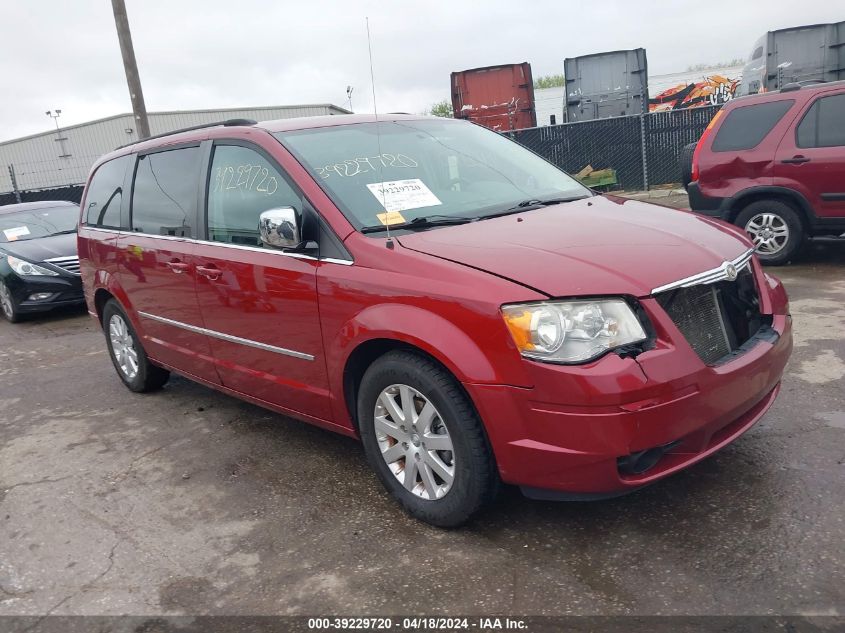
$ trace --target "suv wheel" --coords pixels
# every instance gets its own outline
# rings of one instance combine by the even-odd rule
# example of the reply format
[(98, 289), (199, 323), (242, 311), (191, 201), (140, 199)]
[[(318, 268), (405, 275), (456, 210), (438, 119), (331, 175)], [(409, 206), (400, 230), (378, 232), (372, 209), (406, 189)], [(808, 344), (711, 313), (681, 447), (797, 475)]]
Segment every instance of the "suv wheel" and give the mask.
[(498, 486), (498, 473), (479, 418), (457, 382), (449, 373), (427, 358), (408, 351), (395, 351), (382, 356), (367, 369), (360, 385), (357, 406), (361, 436), (368, 461), (385, 487), (412, 516), (437, 526), (453, 527), (463, 523), (495, 496)]
[(103, 311), (103, 327), (111, 359), (119, 377), (130, 390), (136, 392), (145, 392), (157, 390), (167, 382), (170, 372), (150, 363), (137, 335), (125, 313), (116, 300), (110, 299), (105, 305)]
[(697, 143), (692, 143), (682, 148), (680, 155), (681, 181), (685, 190), (688, 190), (690, 182), (692, 181), (692, 166), (694, 154)]
[(0, 311), (9, 322), (14, 323), (19, 320), (19, 314), (15, 306), (14, 300), (9, 289), (1, 279), (0, 281)]
[(764, 264), (779, 265), (786, 263), (799, 251), (804, 242), (805, 232), (801, 219), (798, 214), (790, 205), (778, 200), (760, 200), (750, 204), (737, 216), (735, 223), (747, 231), (753, 242), (759, 258)]

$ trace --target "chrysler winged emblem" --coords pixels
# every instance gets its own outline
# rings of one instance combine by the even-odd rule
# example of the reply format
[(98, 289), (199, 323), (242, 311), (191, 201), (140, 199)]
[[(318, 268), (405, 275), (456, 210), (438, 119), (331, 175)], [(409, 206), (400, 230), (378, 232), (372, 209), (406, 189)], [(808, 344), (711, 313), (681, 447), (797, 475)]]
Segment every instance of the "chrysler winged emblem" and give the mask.
[(735, 265), (729, 262), (725, 262), (724, 267), (724, 273), (727, 280), (732, 281), (737, 280), (738, 273)]

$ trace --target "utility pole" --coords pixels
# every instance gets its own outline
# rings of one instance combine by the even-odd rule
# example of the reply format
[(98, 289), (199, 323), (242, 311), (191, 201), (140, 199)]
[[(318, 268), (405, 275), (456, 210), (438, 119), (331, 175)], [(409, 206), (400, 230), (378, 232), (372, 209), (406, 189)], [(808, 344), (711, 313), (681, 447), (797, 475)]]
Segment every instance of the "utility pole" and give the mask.
[(124, 0), (112, 0), (112, 4), (115, 21), (123, 62), (139, 139), (150, 137), (150, 131), (139, 74), (135, 57), (126, 9)]

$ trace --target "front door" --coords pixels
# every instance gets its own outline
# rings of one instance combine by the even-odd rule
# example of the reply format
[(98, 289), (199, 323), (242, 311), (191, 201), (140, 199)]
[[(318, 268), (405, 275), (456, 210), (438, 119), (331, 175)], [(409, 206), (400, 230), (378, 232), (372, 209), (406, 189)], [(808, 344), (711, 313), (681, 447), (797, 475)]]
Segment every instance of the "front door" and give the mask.
[(204, 324), (223, 385), (270, 403), (316, 418), (330, 419), (329, 393), (317, 302), (316, 279), (317, 259), (264, 247), (259, 238), (259, 215), (268, 209), (289, 206), (303, 212), (303, 197), (270, 156), (250, 145), (218, 142), (213, 146), (207, 188), (207, 230), (205, 242), (199, 244), (194, 260), (197, 272), (197, 294)]
[(775, 184), (792, 188), (801, 192), (810, 203), (818, 218), (845, 218), (845, 92), (824, 93), (812, 102), (802, 115), (794, 133), (788, 133), (781, 142), (777, 152), (775, 172)]
[(200, 147), (184, 147), (139, 156), (135, 168), (131, 208), (131, 232), (122, 233), (117, 239), (119, 283), (126, 293), (145, 349), (150, 357), (180, 371), (210, 382), (219, 383), (207, 337), (200, 331), (201, 319), (195, 289), (195, 273), (190, 262), (196, 247), (192, 240), (196, 233), (196, 205), (200, 166)]

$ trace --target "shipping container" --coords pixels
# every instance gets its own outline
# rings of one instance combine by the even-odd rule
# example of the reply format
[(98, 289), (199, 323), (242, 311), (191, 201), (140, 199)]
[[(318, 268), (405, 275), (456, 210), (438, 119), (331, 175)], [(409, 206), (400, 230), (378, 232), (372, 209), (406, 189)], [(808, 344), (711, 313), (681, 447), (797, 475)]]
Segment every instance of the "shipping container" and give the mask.
[(530, 64), (524, 61), (520, 64), (499, 65), (454, 72), (451, 75), (452, 104), (455, 118), (467, 119), (494, 130), (503, 131), (535, 127), (536, 121), (533, 81)]
[(647, 111), (648, 95), (647, 60), (645, 48), (600, 53), (564, 59), (564, 73), (566, 81), (565, 98), (566, 122), (574, 122), (640, 114)]
[(814, 81), (833, 81), (845, 79), (845, 22), (795, 27), (768, 32), (755, 42), (744, 70), (739, 93), (744, 95), (777, 90), (790, 83)]

